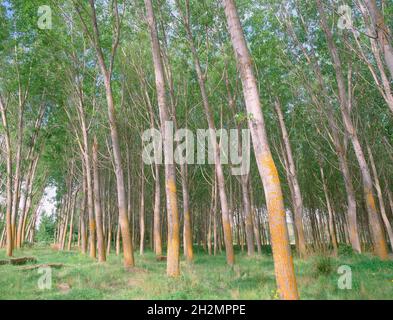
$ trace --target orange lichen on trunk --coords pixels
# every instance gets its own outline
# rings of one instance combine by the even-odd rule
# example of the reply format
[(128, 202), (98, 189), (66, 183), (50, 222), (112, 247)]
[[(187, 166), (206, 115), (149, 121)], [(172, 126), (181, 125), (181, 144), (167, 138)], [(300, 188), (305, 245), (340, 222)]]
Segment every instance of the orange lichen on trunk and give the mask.
[(176, 184), (174, 179), (168, 179), (166, 184), (168, 201), (168, 245), (167, 252), (167, 275), (173, 277), (180, 276), (179, 257), (180, 247), (179, 226), (179, 222), (177, 202), (177, 191)]
[(285, 210), (283, 203), (283, 199), (278, 172), (271, 155), (261, 155), (259, 158), (260, 164), (265, 174), (263, 178), (265, 181), (264, 185), (268, 212), (269, 225), (275, 270), (279, 295), (282, 299), (291, 300), (295, 300), (299, 299), (296, 280), (293, 270), (294, 268), (289, 243), (288, 230), (287, 230)]

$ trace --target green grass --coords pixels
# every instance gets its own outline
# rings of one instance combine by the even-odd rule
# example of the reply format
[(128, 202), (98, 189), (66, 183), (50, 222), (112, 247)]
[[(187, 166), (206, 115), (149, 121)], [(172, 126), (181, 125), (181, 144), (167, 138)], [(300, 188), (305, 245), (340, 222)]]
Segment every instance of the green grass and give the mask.
[[(277, 299), (272, 257), (266, 252), (261, 256), (250, 258), (242, 253), (237, 253), (237, 265), (232, 269), (225, 264), (225, 255), (209, 256), (200, 250), (196, 252), (194, 264), (190, 265), (183, 261), (181, 263), (181, 276), (175, 280), (165, 276), (166, 262), (157, 262), (153, 253), (148, 252), (142, 257), (135, 253), (136, 269), (128, 271), (123, 268), (121, 258), (112, 254), (106, 263), (100, 264), (76, 251), (68, 252), (54, 251), (46, 247), (35, 247), (16, 251), (14, 256), (35, 256), (39, 263), (63, 263), (64, 267), (52, 270), (52, 289), (42, 291), (38, 287), (38, 280), (42, 275), (36, 270), (22, 270), (22, 266), (0, 265), (0, 299)], [(295, 267), (301, 299), (393, 299), (393, 261), (382, 261), (370, 255), (343, 255), (338, 258), (326, 258), (315, 256), (310, 257), (306, 260), (294, 259)], [(347, 265), (352, 268), (352, 290), (339, 290), (337, 283), (339, 276), (337, 270), (340, 265)], [(0, 260), (5, 258), (5, 251), (0, 249)], [(63, 284), (68, 284), (69, 290), (61, 290)]]

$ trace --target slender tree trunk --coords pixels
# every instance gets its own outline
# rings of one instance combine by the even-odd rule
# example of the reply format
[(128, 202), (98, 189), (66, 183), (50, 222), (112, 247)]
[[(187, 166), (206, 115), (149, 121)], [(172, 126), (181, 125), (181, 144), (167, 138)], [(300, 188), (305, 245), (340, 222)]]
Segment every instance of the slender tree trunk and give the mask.
[(307, 256), (307, 251), (304, 232), (303, 225), (303, 202), (297, 176), (296, 169), (289, 137), (284, 120), (284, 116), (281, 108), (281, 104), (277, 97), (274, 102), (276, 113), (277, 113), (280, 127), (285, 149), (285, 154), (288, 165), (289, 177), (289, 183), (291, 183), (293, 192), (293, 203), (295, 223), (295, 231), (297, 235), (298, 242), (299, 248), (299, 255), (303, 258)]
[[(114, 56), (119, 43), (120, 31), (120, 20), (117, 1), (115, 1), (113, 6), (114, 20), (114, 36), (111, 54), (109, 61), (109, 66), (106, 65), (103, 52), (100, 41), (100, 33), (99, 31), (94, 0), (89, 0), (91, 11), (91, 15), (93, 31), (93, 36), (91, 40), (97, 55), (98, 64), (104, 81), (106, 99), (107, 101), (108, 114), (113, 153), (116, 180), (117, 198), (119, 214), (119, 222), (123, 245), (124, 265), (127, 268), (134, 266), (134, 260), (132, 238), (127, 212), (127, 205), (124, 178), (124, 174), (122, 164), (120, 144), (116, 116), (111, 80), (112, 76)], [(83, 23), (85, 33), (90, 34), (84, 21), (79, 7), (76, 8)]]
[(388, 234), (390, 245), (393, 252), (393, 230), (389, 220), (386, 213), (385, 204), (383, 198), (382, 191), (379, 180), (378, 175), (378, 174), (371, 149), (367, 143), (367, 148), (371, 166), (372, 171), (374, 178), (374, 185), (377, 192), (377, 195), (379, 203), (380, 211), (385, 228)]
[(140, 210), (139, 215), (140, 221), (139, 219), (140, 225), (140, 255), (143, 255), (144, 253), (145, 232), (145, 205), (144, 198), (145, 186), (144, 165), (143, 161), (141, 161), (141, 184), (140, 205)]
[[(192, 228), (191, 223), (191, 217), (189, 199), (188, 181), (188, 177), (187, 164), (182, 163), (180, 166), (180, 173), (182, 186), (183, 208), (183, 244), (184, 256), (186, 257), (186, 261), (189, 263), (193, 261)], [(177, 101), (175, 96), (175, 92), (170, 61), (166, 49), (166, 39), (165, 28), (162, 28), (164, 33), (163, 38), (164, 45), (162, 51), (163, 65), (168, 85), (171, 109), (171, 114), (174, 124), (174, 130), (178, 129), (176, 113), (176, 107)], [(186, 116), (186, 127), (187, 125), (187, 115)], [(186, 106), (186, 115), (187, 113), (187, 104)]]
[(87, 200), (87, 189), (86, 176), (84, 173), (82, 179), (83, 196), (82, 207), (80, 211), (81, 234), (81, 248), (82, 254), (87, 254), (88, 244), (87, 233), (86, 224), (86, 220)]
[(393, 48), (390, 42), (391, 40), (391, 34), (389, 29), (387, 25), (385, 24), (383, 16), (379, 9), (375, 0), (363, 0), (366, 4), (368, 10), (371, 17), (372, 22), (374, 31), (375, 31), (378, 43), (383, 53), (386, 65), (389, 71), (391, 76), (391, 80), (393, 80)]
[(184, 220), (183, 227), (184, 249), (184, 254), (188, 263), (193, 262), (193, 254), (192, 233), (191, 218), (189, 202), (189, 196), (187, 176), (187, 169), (185, 165), (181, 165), (182, 192), (183, 198), (183, 212)]
[(325, 179), (324, 174), (323, 168), (321, 166), (320, 168), (321, 176), (323, 187), (329, 218), (329, 232), (333, 248), (334, 255), (337, 256), (338, 252), (338, 247), (335, 229), (334, 224), (334, 216), (329, 197)]
[[(112, 236), (112, 223), (111, 218), (112, 214), (110, 210), (109, 209), (109, 204), (108, 207), (108, 223), (107, 240), (107, 247), (106, 252), (107, 256), (109, 255), (111, 250)], [(110, 202), (109, 199), (108, 202)]]
[[(344, 183), (347, 195), (347, 211), (350, 241), (353, 249), (357, 252), (361, 253), (361, 247), (357, 222), (357, 217), (356, 198), (345, 149), (339, 135), (339, 129), (333, 113), (334, 107), (328, 94), (326, 88), (326, 86), (318, 60), (313, 49), (310, 54), (309, 54), (305, 48), (300, 42), (293, 29), (292, 24), (288, 20), (288, 30), (294, 40), (298, 45), (307, 61), (312, 67), (317, 78), (323, 98), (327, 108), (324, 110), (327, 114), (327, 119), (330, 129), (332, 139), (339, 162), (341, 172), (343, 173)], [(310, 85), (308, 83), (307, 87), (312, 99), (317, 107), (322, 111), (319, 100), (314, 94)], [(303, 26), (304, 30), (308, 30), (306, 26), (303, 22)], [(308, 79), (304, 78), (307, 84)], [(301, 17), (301, 21), (305, 20)], [(302, 14), (299, 11), (298, 14)]]
[(217, 209), (217, 184), (216, 175), (214, 178), (214, 184), (213, 209), (213, 245), (214, 243), (213, 249), (214, 255), (217, 255), (218, 247), (219, 245), (218, 232)]
[(121, 234), (120, 230), (121, 226), (120, 228), (120, 223), (118, 220), (118, 224), (116, 236), (116, 255), (118, 256), (120, 254), (121, 238), (120, 234)]
[(243, 211), (244, 215), (246, 236), (247, 246), (247, 253), (249, 257), (255, 255), (254, 238), (253, 233), (254, 235), (254, 230), (252, 218), (252, 210), (250, 201), (249, 190), (249, 175), (242, 175), (241, 178), (242, 199), (243, 201)]
[[(218, 192), (220, 199), (224, 237), (227, 261), (228, 265), (233, 266), (235, 262), (235, 257), (233, 247), (232, 233), (230, 221), (230, 213), (228, 205), (227, 195), (225, 189), (225, 179), (221, 161), (220, 149), (215, 134), (215, 125), (208, 97), (205, 80), (205, 76), (202, 70), (197, 50), (196, 49), (190, 27), (190, 19), (188, 9), (185, 16), (182, 12), (180, 6), (177, 0), (179, 10), (182, 15), (184, 24), (187, 34), (189, 43), (193, 58), (194, 64), (196, 71), (204, 109), (208, 124), (209, 130), (209, 137), (213, 148)], [(188, 0), (186, 6), (188, 7)]]
[(161, 134), (163, 138), (165, 169), (166, 195), (167, 203), (168, 246), (167, 247), (167, 276), (180, 276), (180, 261), (179, 257), (180, 251), (180, 240), (179, 219), (176, 189), (176, 174), (175, 167), (171, 160), (174, 156), (171, 153), (170, 145), (167, 140), (169, 119), (169, 115), (166, 97), (164, 70), (161, 57), (160, 48), (157, 32), (153, 8), (151, 0), (145, 0), (145, 4), (151, 39), (152, 52), (154, 65), (157, 96), (160, 114), (161, 130)]
[(19, 86), (19, 103), (18, 124), (15, 163), (14, 187), (13, 188), (13, 198), (11, 218), (12, 232), (12, 236), (13, 246), (17, 247), (17, 229), (16, 222), (18, 213), (20, 196), (21, 182), (21, 169), (23, 136), (24, 120), (23, 122), (24, 107), (24, 103), (22, 102), (20, 88)]
[(252, 190), (251, 180), (249, 183), (250, 196), (251, 206), (251, 214), (253, 222), (254, 235), (256, 240), (257, 247), (257, 251), (259, 255), (262, 253), (261, 243), (260, 230), (260, 225), (258, 215), (257, 217), (258, 212), (255, 207), (254, 203), (253, 188)]
[(71, 207), (71, 214), (69, 230), (69, 235), (67, 247), (67, 251), (70, 251), (71, 249), (72, 242), (73, 238), (73, 232), (74, 218), (76, 207), (77, 191), (76, 191), (73, 197)]
[(153, 229), (154, 239), (154, 250), (157, 256), (161, 256), (162, 254), (161, 226), (160, 209), (161, 205), (160, 204), (161, 200), (160, 173), (160, 168), (158, 164), (155, 164), (155, 176), (154, 199), (154, 210), (153, 225), (154, 231)]
[(100, 185), (98, 163), (98, 144), (96, 136), (94, 136), (93, 147), (92, 151), (93, 157), (93, 169), (94, 191), (94, 198), (95, 214), (97, 237), (98, 259), (99, 262), (106, 262), (106, 254), (105, 241), (103, 231), (103, 224), (100, 195), (101, 195), (100, 189)]
[(317, 0), (317, 5), (320, 15), (321, 25), (325, 33), (330, 54), (332, 59), (337, 81), (341, 112), (345, 129), (353, 146), (356, 157), (359, 164), (362, 177), (364, 195), (371, 228), (371, 234), (375, 252), (380, 258), (384, 260), (388, 258), (388, 253), (386, 241), (383, 234), (383, 231), (376, 207), (373, 192), (373, 185), (370, 171), (363, 152), (357, 133), (350, 116), (350, 107), (342, 69), (341, 63), (336, 45), (334, 43), (332, 34), (329, 28), (325, 17), (324, 8), (320, 0)]
[(251, 133), (258, 168), (262, 181), (265, 192), (265, 196), (269, 214), (269, 222), (274, 264), (278, 290), (279, 294), (282, 299), (299, 299), (294, 269), (289, 242), (285, 211), (281, 187), (277, 170), (271, 154), (266, 133), (263, 115), (261, 109), (256, 79), (252, 67), (251, 57), (247, 46), (234, 0), (224, 0), (223, 3), (229, 31), (237, 62), (239, 66), (243, 89), (243, 93), (248, 114), (252, 115), (249, 119), (249, 126)]
[(10, 138), (9, 130), (6, 112), (6, 107), (3, 101), (2, 95), (0, 97), (0, 110), (2, 119), (2, 123), (4, 128), (5, 134), (5, 140), (7, 156), (6, 159), (6, 169), (7, 174), (6, 183), (6, 213), (7, 247), (7, 256), (12, 256), (13, 252), (12, 229), (12, 213), (11, 215), (12, 209), (13, 198), (12, 187), (12, 152)]

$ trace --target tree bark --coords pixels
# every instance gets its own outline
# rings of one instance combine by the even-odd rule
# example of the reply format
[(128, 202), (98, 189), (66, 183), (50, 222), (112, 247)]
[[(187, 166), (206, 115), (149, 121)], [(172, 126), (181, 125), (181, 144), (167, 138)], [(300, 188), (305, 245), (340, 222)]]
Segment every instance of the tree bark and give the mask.
[(277, 170), (271, 154), (266, 132), (263, 115), (261, 109), (257, 84), (252, 65), (251, 57), (247, 46), (234, 0), (223, 0), (224, 8), (229, 31), (236, 59), (239, 66), (246, 108), (249, 115), (248, 120), (252, 138), (258, 168), (263, 184), (269, 216), (269, 223), (276, 279), (279, 294), (282, 299), (298, 299), (299, 297), (289, 242), (284, 205), (281, 187)]
[(3, 127), (4, 127), (5, 134), (6, 154), (7, 152), (6, 161), (6, 170), (7, 174), (6, 183), (6, 231), (7, 235), (6, 239), (7, 247), (7, 256), (12, 256), (13, 252), (12, 229), (12, 213), (11, 215), (13, 198), (12, 185), (12, 152), (10, 138), (9, 130), (6, 111), (6, 107), (4, 102), (2, 96), (0, 96), (0, 109), (2, 120)]
[(386, 65), (387, 66), (391, 76), (391, 80), (393, 80), (393, 48), (390, 42), (391, 40), (391, 34), (389, 29), (387, 25), (385, 24), (383, 16), (379, 9), (375, 0), (364, 0), (370, 14), (373, 26), (374, 31), (375, 31), (378, 43), (383, 53)]
[(94, 136), (93, 147), (92, 151), (93, 157), (93, 169), (94, 191), (94, 201), (96, 226), (97, 238), (98, 260), (100, 262), (106, 262), (106, 252), (104, 235), (103, 230), (103, 224), (100, 195), (101, 195), (100, 189), (100, 185), (98, 165), (98, 144), (96, 136)]
[(385, 228), (388, 234), (390, 245), (393, 252), (393, 230), (389, 220), (386, 213), (385, 204), (383, 198), (382, 190), (380, 184), (379, 177), (378, 179), (378, 174), (371, 149), (367, 143), (367, 148), (371, 166), (372, 171), (374, 178), (374, 185), (377, 192), (377, 195), (379, 203), (380, 211)]
[(161, 126), (161, 134), (163, 138), (165, 169), (166, 195), (167, 205), (168, 244), (167, 251), (167, 276), (180, 276), (180, 261), (179, 257), (180, 251), (180, 240), (179, 219), (177, 199), (176, 180), (176, 173), (174, 164), (170, 160), (172, 157), (170, 147), (166, 140), (167, 126), (170, 118), (169, 117), (168, 107), (166, 99), (165, 81), (164, 72), (161, 56), (153, 8), (151, 0), (145, 0), (146, 14), (150, 32), (151, 44), (155, 75), (155, 79)]
[(145, 230), (145, 205), (144, 198), (145, 186), (144, 165), (143, 161), (141, 161), (141, 184), (140, 205), (139, 219), (140, 225), (140, 255), (143, 255), (144, 253)]
[(321, 166), (320, 168), (321, 176), (326, 203), (328, 212), (329, 220), (329, 232), (333, 248), (333, 252), (336, 257), (338, 254), (338, 246), (336, 234), (335, 229), (334, 218), (333, 209), (332, 209), (325, 180), (323, 168)]
[(307, 256), (307, 250), (304, 232), (303, 223), (303, 201), (298, 180), (297, 176), (295, 163), (290, 142), (289, 137), (284, 120), (284, 116), (281, 107), (280, 101), (276, 98), (274, 103), (276, 112), (277, 113), (280, 127), (285, 149), (285, 154), (288, 165), (289, 177), (289, 182), (292, 186), (293, 194), (293, 203), (295, 223), (295, 230), (296, 230), (299, 247), (299, 255), (303, 258)]

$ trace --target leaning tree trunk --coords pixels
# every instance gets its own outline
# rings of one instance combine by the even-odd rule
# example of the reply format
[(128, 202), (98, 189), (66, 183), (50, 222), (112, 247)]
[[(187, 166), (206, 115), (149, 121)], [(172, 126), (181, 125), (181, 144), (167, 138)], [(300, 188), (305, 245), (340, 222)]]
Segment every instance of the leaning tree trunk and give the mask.
[(246, 108), (249, 115), (248, 119), (258, 168), (263, 184), (269, 216), (269, 223), (276, 279), (279, 294), (282, 299), (299, 299), (294, 268), (290, 248), (283, 197), (277, 169), (273, 160), (268, 141), (265, 127), (263, 115), (261, 111), (260, 99), (256, 80), (252, 66), (252, 60), (247, 46), (234, 0), (223, 0), (224, 8), (230, 35), (237, 62), (239, 66)]
[[(228, 265), (233, 266), (235, 262), (235, 258), (233, 246), (232, 233), (230, 219), (230, 215), (227, 196), (225, 189), (225, 179), (222, 165), (221, 163), (220, 148), (215, 135), (215, 125), (209, 102), (207, 90), (206, 89), (205, 76), (202, 70), (198, 54), (194, 42), (190, 24), (189, 14), (188, 9), (185, 15), (182, 12), (179, 4), (177, 0), (179, 9), (183, 17), (183, 20), (187, 35), (197, 75), (198, 82), (202, 98), (205, 115), (207, 119), (209, 130), (209, 136), (213, 149), (217, 183), (221, 207), (223, 229), (227, 261)], [(187, 6), (188, 8), (188, 1)]]
[(379, 9), (375, 0), (364, 0), (371, 17), (374, 31), (376, 32), (376, 36), (380, 47), (383, 53), (386, 65), (389, 71), (391, 76), (391, 80), (393, 80), (393, 48), (390, 42), (391, 40), (391, 34), (389, 29), (387, 25), (385, 24), (383, 16)]
[[(339, 129), (333, 113), (334, 107), (328, 94), (326, 88), (326, 86), (319, 63), (314, 51), (308, 52), (300, 42), (293, 29), (292, 24), (288, 20), (288, 31), (301, 50), (308, 63), (311, 65), (317, 78), (323, 98), (327, 108), (324, 110), (327, 114), (327, 119), (330, 129), (333, 144), (339, 161), (340, 169), (343, 175), (344, 183), (347, 195), (347, 205), (348, 227), (349, 236), (351, 245), (354, 250), (359, 253), (361, 252), (361, 248), (357, 220), (356, 198), (348, 163), (346, 155), (346, 151), (341, 141), (339, 134)], [(307, 87), (312, 99), (318, 108), (320, 104), (318, 99), (313, 92), (309, 83)], [(304, 30), (307, 30), (303, 17), (301, 17)], [(306, 78), (306, 85), (308, 80), (307, 78)], [(322, 111), (321, 106), (320, 109)]]
[(299, 253), (300, 257), (306, 257), (307, 253), (306, 243), (305, 238), (303, 224), (303, 202), (299, 184), (297, 176), (295, 163), (290, 142), (289, 137), (284, 120), (284, 117), (279, 100), (276, 97), (275, 104), (275, 109), (278, 116), (279, 124), (280, 126), (285, 149), (285, 154), (288, 165), (289, 181), (292, 185), (293, 193), (293, 201), (295, 224), (295, 230), (296, 230), (299, 247)]
[(326, 36), (328, 48), (331, 56), (335, 72), (338, 89), (341, 113), (345, 129), (353, 146), (356, 157), (359, 164), (362, 178), (364, 195), (371, 228), (370, 229), (375, 252), (380, 258), (384, 260), (388, 258), (388, 253), (387, 246), (382, 227), (378, 214), (373, 193), (373, 185), (370, 171), (363, 152), (356, 129), (350, 116), (350, 107), (343, 74), (341, 62), (336, 45), (335, 45), (332, 34), (325, 17), (324, 8), (320, 0), (317, 0), (317, 5), (320, 16), (321, 25)]

